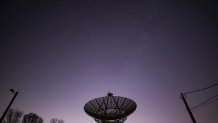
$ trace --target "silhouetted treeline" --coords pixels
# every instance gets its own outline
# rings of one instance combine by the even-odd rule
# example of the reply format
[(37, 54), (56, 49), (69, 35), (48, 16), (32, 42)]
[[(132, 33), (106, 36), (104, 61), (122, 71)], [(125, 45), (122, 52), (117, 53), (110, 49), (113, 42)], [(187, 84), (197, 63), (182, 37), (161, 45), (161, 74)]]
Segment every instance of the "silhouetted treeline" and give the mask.
[(13, 109), (9, 109), (5, 117), (4, 118), (3, 123), (16, 123), (20, 122), (21, 116), (22, 118), (23, 112), (22, 111), (15, 109), (17, 110)]
[(62, 119), (60, 120), (56, 118), (54, 118), (50, 120), (50, 123), (64, 123), (64, 121)]
[[(39, 116), (35, 113), (31, 113), (23, 115), (23, 112), (17, 109), (9, 109), (5, 117), (4, 118), (3, 123), (43, 123), (43, 118)], [(64, 121), (62, 119), (60, 120), (56, 118), (52, 118), (50, 121), (50, 123), (64, 123)]]
[(28, 113), (30, 114), (25, 114), (23, 117), (22, 123), (43, 123), (43, 119), (41, 117), (34, 113)]

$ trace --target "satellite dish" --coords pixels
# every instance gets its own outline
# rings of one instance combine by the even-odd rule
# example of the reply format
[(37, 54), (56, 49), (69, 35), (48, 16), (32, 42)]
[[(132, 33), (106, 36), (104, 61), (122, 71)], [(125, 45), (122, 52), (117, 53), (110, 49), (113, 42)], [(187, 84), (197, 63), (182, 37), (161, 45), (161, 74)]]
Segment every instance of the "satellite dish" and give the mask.
[(135, 102), (129, 98), (117, 96), (113, 96), (113, 94), (109, 92), (107, 95), (108, 96), (96, 98), (86, 103), (84, 107), (85, 112), (90, 116), (94, 118), (97, 123), (123, 123), (129, 115), (133, 113), (136, 109), (137, 106)]

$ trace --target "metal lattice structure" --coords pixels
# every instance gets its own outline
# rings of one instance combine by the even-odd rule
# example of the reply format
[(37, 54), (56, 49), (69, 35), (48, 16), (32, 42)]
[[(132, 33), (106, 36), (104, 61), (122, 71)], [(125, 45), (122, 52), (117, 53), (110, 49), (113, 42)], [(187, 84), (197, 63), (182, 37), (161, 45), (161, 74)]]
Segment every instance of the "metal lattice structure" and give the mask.
[(86, 103), (84, 107), (85, 112), (90, 116), (94, 118), (97, 123), (123, 123), (130, 114), (134, 112), (137, 106), (135, 102), (132, 100), (128, 98), (117, 96), (113, 96), (113, 94), (109, 92), (107, 95), (108, 96), (96, 98)]

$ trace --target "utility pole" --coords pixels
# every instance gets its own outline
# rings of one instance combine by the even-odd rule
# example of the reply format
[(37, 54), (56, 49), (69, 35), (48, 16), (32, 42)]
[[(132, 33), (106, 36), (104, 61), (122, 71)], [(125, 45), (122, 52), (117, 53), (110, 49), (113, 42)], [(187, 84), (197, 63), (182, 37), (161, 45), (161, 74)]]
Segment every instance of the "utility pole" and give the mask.
[(186, 100), (183, 93), (181, 93), (181, 97), (184, 103), (189, 114), (193, 122), (193, 123), (197, 123), (192, 113)]
[(8, 106), (2, 116), (0, 120), (0, 123), (3, 123), (3, 120), (5, 116), (7, 113), (7, 112), (15, 99), (18, 94), (18, 92), (16, 92), (12, 89), (9, 90), (13, 93), (14, 93), (14, 95)]

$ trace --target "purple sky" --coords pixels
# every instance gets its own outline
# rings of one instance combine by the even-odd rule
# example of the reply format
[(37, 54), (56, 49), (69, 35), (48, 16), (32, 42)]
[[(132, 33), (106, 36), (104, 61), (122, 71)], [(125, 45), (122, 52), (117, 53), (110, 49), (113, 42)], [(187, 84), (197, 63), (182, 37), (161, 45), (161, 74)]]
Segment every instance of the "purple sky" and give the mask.
[[(203, 88), (213, 84), (218, 83), (218, 64), (217, 29), (218, 25), (217, 4), (205, 1), (203, 2), (183, 2), (164, 0), (94, 0), (79, 1), (71, 0), (53, 0), (49, 1), (41, 0), (34, 1), (4, 1), (1, 5), (1, 14), (0, 75), (0, 112), (4, 111), (13, 95), (9, 90), (11, 87), (20, 92), (12, 107), (20, 109), (25, 113), (35, 112), (44, 119), (44, 123), (49, 123), (51, 118), (61, 118), (67, 123), (95, 123), (95, 121), (84, 112), (83, 107), (86, 102), (94, 98), (104, 96), (110, 91), (116, 96), (123, 96), (133, 99), (137, 104), (137, 110), (131, 115), (130, 115), (125, 123), (191, 123), (191, 120), (180, 97), (180, 93)], [(218, 101), (203, 106), (192, 111), (198, 123), (217, 123), (218, 105)], [(204, 91), (187, 95), (187, 100), (190, 106), (193, 107), (217, 94), (218, 86), (214, 87)]]

